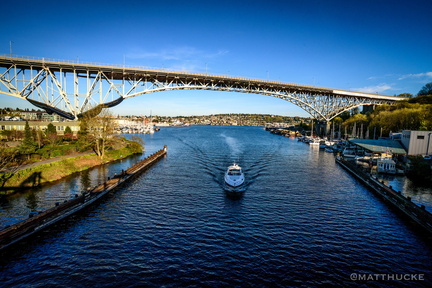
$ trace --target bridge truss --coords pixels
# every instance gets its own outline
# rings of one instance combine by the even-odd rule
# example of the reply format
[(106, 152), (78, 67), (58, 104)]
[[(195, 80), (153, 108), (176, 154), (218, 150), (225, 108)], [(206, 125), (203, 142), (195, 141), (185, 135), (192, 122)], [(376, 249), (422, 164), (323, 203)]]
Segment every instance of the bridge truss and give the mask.
[(159, 70), (124, 66), (118, 66), (50, 60), (42, 58), (33, 59), (17, 57), (0, 56), (0, 93), (24, 99), (50, 113), (56, 113), (68, 119), (76, 119), (81, 115), (98, 108), (115, 106), (119, 104), (125, 99), (149, 93), (173, 90), (209, 90), (261, 94), (278, 98), (292, 103), (302, 108), (314, 118), (325, 121), (329, 121), (341, 113), (356, 107), (366, 105), (372, 105), (391, 104), (404, 98), (356, 92), (277, 82), (224, 76)]

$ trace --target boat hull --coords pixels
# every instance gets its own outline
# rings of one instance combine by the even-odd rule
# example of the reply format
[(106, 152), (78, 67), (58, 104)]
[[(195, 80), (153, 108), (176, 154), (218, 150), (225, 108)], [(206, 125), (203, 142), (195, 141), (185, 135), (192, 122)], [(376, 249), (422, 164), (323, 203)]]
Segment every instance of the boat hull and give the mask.
[(229, 186), (234, 188), (242, 186), (244, 183), (244, 177), (243, 175), (234, 177), (231, 177), (227, 175), (225, 175), (225, 184)]

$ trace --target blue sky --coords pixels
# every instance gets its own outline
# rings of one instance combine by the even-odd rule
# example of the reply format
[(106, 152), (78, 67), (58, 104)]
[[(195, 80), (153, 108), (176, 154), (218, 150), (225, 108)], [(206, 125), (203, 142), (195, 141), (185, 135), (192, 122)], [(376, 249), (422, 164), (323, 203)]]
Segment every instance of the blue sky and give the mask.
[[(312, 0), (296, 1), (271, 0), (263, 1), (203, 1), (132, 1), (128, 0), (118, 1), (19, 1), (7, 0), (2, 3), (3, 28), (0, 37), (0, 53), (10, 54), (10, 40), (14, 54), (20, 55), (115, 64), (123, 64), (186, 71), (228, 75), (391, 95), (406, 93), (416, 94), (425, 83), (432, 82), (432, 0), (403, 0), (321, 1)], [(147, 94), (127, 100), (112, 110), (117, 115), (149, 115), (151, 110), (154, 115), (202, 115), (222, 113), (260, 113), (293, 116), (309, 116), (306, 112), (291, 103), (268, 96), (212, 91), (174, 91)], [(0, 106), (33, 107), (22, 100), (0, 94)]]

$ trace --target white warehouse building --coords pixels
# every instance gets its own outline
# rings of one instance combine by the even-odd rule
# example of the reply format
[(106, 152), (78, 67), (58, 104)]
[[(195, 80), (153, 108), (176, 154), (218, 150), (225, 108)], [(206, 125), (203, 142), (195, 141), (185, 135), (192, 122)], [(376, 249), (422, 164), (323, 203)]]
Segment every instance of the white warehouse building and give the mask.
[(404, 130), (402, 133), (402, 137), (401, 142), (407, 151), (409, 155), (421, 155), (423, 156), (432, 154), (432, 131), (415, 131)]

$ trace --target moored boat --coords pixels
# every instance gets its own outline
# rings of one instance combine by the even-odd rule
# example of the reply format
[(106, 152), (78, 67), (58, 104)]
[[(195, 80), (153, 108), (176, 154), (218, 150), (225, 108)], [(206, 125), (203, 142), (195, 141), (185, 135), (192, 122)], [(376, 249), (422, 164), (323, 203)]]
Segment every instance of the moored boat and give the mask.
[(309, 141), (309, 145), (314, 146), (319, 146), (320, 142), (320, 139), (318, 138), (311, 138), (310, 143)]
[(342, 152), (342, 156), (345, 158), (350, 158), (354, 159), (356, 157), (356, 153), (354, 149), (349, 148), (345, 148)]

